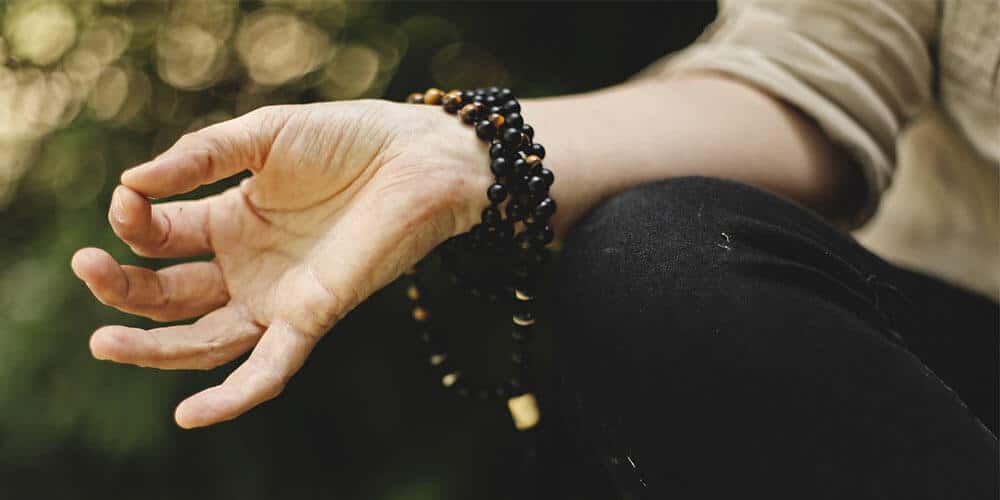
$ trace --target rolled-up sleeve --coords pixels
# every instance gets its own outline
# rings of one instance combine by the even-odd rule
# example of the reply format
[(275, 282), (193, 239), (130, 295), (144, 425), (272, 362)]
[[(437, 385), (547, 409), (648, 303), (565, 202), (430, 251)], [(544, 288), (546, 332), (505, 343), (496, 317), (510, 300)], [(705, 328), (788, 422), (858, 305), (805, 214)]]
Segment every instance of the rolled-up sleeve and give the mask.
[(840, 145), (863, 170), (868, 184), (868, 199), (860, 219), (865, 219), (874, 212), (880, 195), (888, 186), (894, 169), (896, 139), (902, 127), (930, 101), (933, 72), (930, 47), (936, 32), (938, 6), (936, 0), (745, 0), (720, 2), (720, 15), (694, 45), (655, 64), (641, 74), (647, 76), (662, 76), (695, 70), (724, 72), (749, 82), (796, 107), (813, 119), (832, 141)]

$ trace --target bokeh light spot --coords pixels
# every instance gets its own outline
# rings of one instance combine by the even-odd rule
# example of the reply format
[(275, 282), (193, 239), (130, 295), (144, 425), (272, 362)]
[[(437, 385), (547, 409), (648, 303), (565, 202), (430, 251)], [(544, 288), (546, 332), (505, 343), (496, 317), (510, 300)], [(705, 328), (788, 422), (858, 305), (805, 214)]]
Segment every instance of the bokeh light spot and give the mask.
[(236, 49), (240, 60), (247, 69), (251, 79), (260, 84), (274, 86), (296, 79), (315, 69), (325, 62), (331, 52), (328, 36), (324, 31), (294, 15), (285, 12), (264, 10), (256, 12), (245, 19), (239, 29), (236, 39)]
[(61, 2), (40, 2), (20, 1), (10, 5), (4, 19), (4, 34), (10, 45), (13, 57), (31, 62), (37, 65), (44, 66), (54, 63), (75, 43), (77, 32), (77, 23), (72, 11)]
[(341, 49), (325, 68), (328, 79), (323, 86), (324, 94), (331, 99), (351, 99), (362, 95), (372, 86), (379, 71), (379, 56), (375, 50), (366, 46), (349, 46)]

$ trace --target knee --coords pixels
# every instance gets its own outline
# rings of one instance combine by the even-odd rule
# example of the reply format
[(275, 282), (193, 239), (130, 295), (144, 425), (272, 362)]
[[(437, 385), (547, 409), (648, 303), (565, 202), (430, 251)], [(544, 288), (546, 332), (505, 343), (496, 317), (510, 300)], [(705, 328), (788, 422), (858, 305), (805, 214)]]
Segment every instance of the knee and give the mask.
[(642, 186), (609, 199), (582, 220), (568, 238), (554, 274), (557, 329), (555, 341), (558, 352), (568, 364), (562, 368), (578, 374), (614, 372), (614, 377), (640, 376), (645, 367), (654, 370), (667, 359), (678, 371), (697, 364), (699, 370), (709, 370), (720, 360), (738, 358), (751, 337), (759, 348), (784, 342), (774, 327), (781, 315), (758, 314), (762, 308), (781, 308), (785, 299), (777, 290), (781, 283), (760, 279), (772, 257), (770, 250), (761, 250), (760, 241), (777, 239), (781, 222), (773, 217), (795, 216), (802, 210), (770, 194), (734, 182), (705, 178), (680, 178)]
[(735, 247), (734, 238), (746, 225), (745, 214), (740, 214), (738, 204), (750, 194), (747, 187), (728, 181), (698, 177), (688, 177), (648, 184), (619, 194), (605, 201), (581, 221), (568, 237), (562, 254), (558, 276), (559, 287), (574, 299), (569, 302), (594, 300), (606, 306), (613, 304), (620, 294), (654, 303), (677, 303), (671, 295), (704, 288), (723, 274)]

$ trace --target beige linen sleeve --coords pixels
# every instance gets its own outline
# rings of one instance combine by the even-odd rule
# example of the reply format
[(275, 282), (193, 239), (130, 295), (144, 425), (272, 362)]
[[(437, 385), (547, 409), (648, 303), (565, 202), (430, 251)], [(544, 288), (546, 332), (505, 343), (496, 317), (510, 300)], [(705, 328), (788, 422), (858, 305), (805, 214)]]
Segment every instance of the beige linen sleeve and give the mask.
[(894, 168), (896, 138), (904, 124), (913, 117), (930, 101), (933, 72), (930, 47), (937, 33), (938, 0), (720, 0), (719, 17), (692, 46), (668, 57), (643, 71), (639, 77), (661, 77), (679, 72), (702, 71), (720, 71), (747, 81), (795, 106), (816, 121), (831, 140), (843, 147), (864, 172), (869, 187), (867, 200), (858, 222), (865, 220), (874, 212), (880, 195), (888, 185)]

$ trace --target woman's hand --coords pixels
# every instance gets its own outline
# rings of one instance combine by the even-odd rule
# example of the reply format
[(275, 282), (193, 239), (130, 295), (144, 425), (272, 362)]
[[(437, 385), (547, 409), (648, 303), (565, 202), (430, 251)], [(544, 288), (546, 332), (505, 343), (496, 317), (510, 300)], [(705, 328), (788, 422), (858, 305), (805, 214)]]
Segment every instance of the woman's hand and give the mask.
[[(486, 163), (485, 147), (466, 126), (437, 107), (396, 104), (380, 101), (350, 102), (264, 108), (185, 136), (159, 157), (125, 172), (113, 195), (109, 220), (116, 234), (140, 256), (177, 257), (214, 253), (214, 260), (180, 264), (155, 271), (116, 263), (107, 252), (94, 248), (81, 249), (73, 257), (72, 268), (100, 301), (118, 309), (164, 322), (203, 316), (192, 324), (147, 330), (111, 325), (96, 330), (89, 344), (96, 358), (162, 369), (209, 369), (227, 362), (252, 349), (252, 355), (220, 384), (189, 397), (176, 408), (176, 423), (187, 428), (204, 426), (233, 418), (278, 395), (321, 337), (356, 305), (401, 274), (441, 242), (477, 223), (491, 179)], [(199, 200), (151, 204), (149, 199), (181, 194), (248, 169), (254, 174), (224, 193)]]

